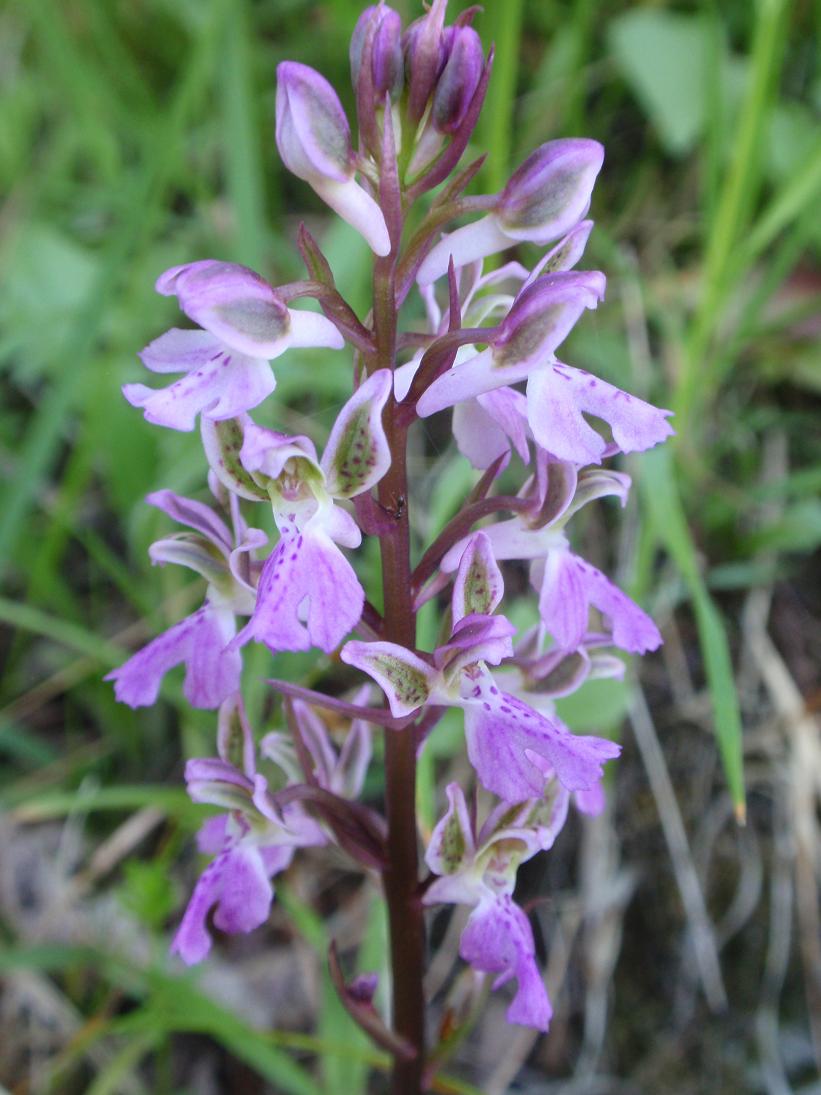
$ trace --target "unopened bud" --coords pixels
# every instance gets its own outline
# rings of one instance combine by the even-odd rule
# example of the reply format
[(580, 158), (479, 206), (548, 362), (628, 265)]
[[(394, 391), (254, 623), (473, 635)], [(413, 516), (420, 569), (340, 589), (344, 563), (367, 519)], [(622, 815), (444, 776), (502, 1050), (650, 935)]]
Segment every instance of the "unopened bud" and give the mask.
[(444, 22), (447, 0), (433, 0), (430, 10), (422, 17), (409, 26), (403, 37), (403, 44), (409, 93), (408, 104), (408, 114), (411, 122), (415, 124), (422, 117), (446, 62), (446, 47), (444, 35)]
[(404, 65), (402, 47), (402, 19), (396, 11), (384, 4), (365, 9), (359, 19), (352, 35), (350, 47), (350, 57), (353, 86), (358, 87), (363, 63), (370, 66), (370, 75), (375, 101), (381, 103), (386, 93), (396, 99), (401, 92), (404, 76)]
[(468, 26), (455, 26), (448, 29), (449, 48), (447, 61), (435, 89), (432, 108), (432, 122), (440, 132), (452, 134), (460, 127), (480, 81), (484, 63), (482, 44), (477, 32)]

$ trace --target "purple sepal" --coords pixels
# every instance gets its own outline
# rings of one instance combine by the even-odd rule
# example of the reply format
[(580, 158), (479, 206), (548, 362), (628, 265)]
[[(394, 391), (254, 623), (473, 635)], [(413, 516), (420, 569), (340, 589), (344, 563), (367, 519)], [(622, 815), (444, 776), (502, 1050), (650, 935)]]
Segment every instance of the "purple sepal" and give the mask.
[(225, 648), (235, 634), (234, 611), (209, 603), (156, 638), (122, 665), (108, 674), (104, 679), (114, 681), (116, 699), (134, 708), (151, 705), (156, 701), (162, 680), (168, 670), (182, 663), (186, 666), (184, 693), (189, 703), (198, 708), (215, 709), (239, 688), (242, 663), (239, 651)]
[(547, 1031), (552, 1014), (552, 1010), (545, 986), (535, 960), (535, 948), (530, 925), (523, 911), (506, 894), (484, 900), (474, 909), (462, 934), (460, 944), (460, 956), (478, 971), (497, 975), (493, 985), (494, 990), (514, 977), (518, 983), (516, 993), (506, 1013), (507, 1021), (541, 1030)]
[(422, 116), (444, 66), (446, 58), (444, 34), (444, 22), (447, 0), (433, 0), (429, 10), (407, 28), (403, 37), (403, 44), (408, 90), (408, 114), (411, 124), (418, 122)]
[(391, 243), (384, 217), (378, 203), (354, 181), (355, 166), (348, 122), (336, 92), (324, 77), (310, 67), (294, 62), (282, 62), (277, 69), (276, 118), (276, 142), (283, 161), (291, 172), (309, 183), (321, 198), (345, 220), (361, 233), (376, 254), (382, 256), (390, 253)]
[(503, 231), (512, 238), (542, 243), (555, 239), (567, 232), (583, 218), (589, 208), (592, 190), (604, 160), (604, 148), (594, 140), (576, 138), (547, 142), (534, 151), (511, 177), (500, 196), (495, 212)]
[(403, 89), (404, 65), (401, 40), (402, 34), (402, 19), (396, 11), (384, 4), (365, 8), (356, 24), (350, 43), (350, 58), (353, 87), (358, 90), (364, 66), (367, 75), (372, 109), (383, 101), (386, 94), (396, 99)]
[(249, 268), (237, 264), (212, 260), (205, 260), (171, 268), (160, 276), (156, 283), (157, 292), (167, 296), (176, 295), (181, 309), (188, 317), (232, 348), (254, 358), (268, 359), (278, 356), (285, 347), (290, 327), (290, 315), (287, 306), (265, 280)]
[(349, 123), (335, 90), (321, 74), (308, 66), (287, 60), (277, 65), (276, 118), (276, 143), (283, 162), (294, 175), (309, 182), (318, 176), (343, 183), (352, 177), (354, 169)]

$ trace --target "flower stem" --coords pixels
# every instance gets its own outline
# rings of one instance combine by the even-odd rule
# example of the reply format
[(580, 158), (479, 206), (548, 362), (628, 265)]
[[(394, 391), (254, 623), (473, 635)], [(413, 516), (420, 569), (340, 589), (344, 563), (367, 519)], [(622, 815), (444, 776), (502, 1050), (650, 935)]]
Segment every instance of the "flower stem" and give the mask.
[[(413, 1046), (417, 1054), (411, 1059), (395, 1057), (391, 1095), (421, 1095), (424, 1063), (425, 1013), (423, 982), (425, 942), (423, 912), (419, 894), (417, 830), (415, 809), (416, 737), (412, 725), (402, 730), (387, 730), (385, 736), (385, 785), (388, 865), (382, 875), (388, 911), (393, 989), (393, 1021), (395, 1032)], [(378, 486), (379, 503), (393, 518), (390, 526), (380, 537), (384, 602), (383, 617), (383, 638), (414, 650), (416, 645), (416, 627), (412, 601), (406, 453), (407, 427), (402, 424), (393, 395), (384, 411), (384, 423), (391, 450), (391, 467)], [(394, 279), (395, 259), (390, 256), (377, 262), (374, 274), (374, 322), (378, 368), (394, 367), (397, 322)]]

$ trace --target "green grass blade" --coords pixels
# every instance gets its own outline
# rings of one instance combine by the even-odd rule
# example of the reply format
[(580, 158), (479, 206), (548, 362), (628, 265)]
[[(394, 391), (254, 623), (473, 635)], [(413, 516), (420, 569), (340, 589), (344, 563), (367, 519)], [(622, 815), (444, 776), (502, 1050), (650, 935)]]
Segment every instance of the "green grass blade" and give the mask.
[(643, 455), (640, 481), (643, 498), (658, 540), (667, 550), (679, 569), (691, 594), (710, 696), (712, 701), (715, 731), (727, 782), (738, 818), (743, 819), (745, 812), (745, 790), (744, 786), (741, 719), (728, 642), (721, 618), (708, 592), (698, 564), (696, 552), (689, 530), (675, 479), (671, 454), (666, 448), (660, 448)]

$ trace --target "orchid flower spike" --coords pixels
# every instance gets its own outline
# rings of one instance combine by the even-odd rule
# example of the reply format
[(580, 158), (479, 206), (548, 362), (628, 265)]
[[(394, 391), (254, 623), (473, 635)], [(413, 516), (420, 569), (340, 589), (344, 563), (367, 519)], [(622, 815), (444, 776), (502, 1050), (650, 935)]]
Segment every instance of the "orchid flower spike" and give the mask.
[(294, 175), (306, 181), (327, 204), (363, 236), (376, 255), (385, 256), (390, 253), (391, 244), (385, 219), (379, 205), (354, 179), (356, 169), (348, 121), (336, 92), (323, 76), (308, 66), (294, 62), (281, 62), (277, 68), (276, 116), (276, 143), (283, 162)]
[(217, 421), (234, 417), (260, 404), (275, 388), (275, 378), (269, 362), (293, 347), (343, 348), (344, 340), (335, 326), (320, 313), (289, 309), (269, 284), (247, 267), (213, 260), (206, 260), (168, 269), (156, 282), (156, 290), (164, 296), (177, 295), (182, 311), (202, 328), (195, 330), (173, 328), (149, 344), (139, 356), (146, 367), (156, 373), (186, 373), (184, 377), (164, 389), (154, 390), (140, 383), (124, 385), (123, 392), (130, 404), (141, 407), (148, 422), (180, 430), (193, 430), (197, 414)]
[(583, 219), (589, 208), (593, 186), (603, 163), (604, 149), (597, 141), (578, 138), (547, 142), (534, 151), (511, 177), (491, 212), (484, 217), (445, 236), (434, 246), (420, 266), (417, 277), (420, 285), (430, 284), (446, 273), (451, 256), (458, 267), (507, 249), (522, 241), (544, 244), (561, 237)]

